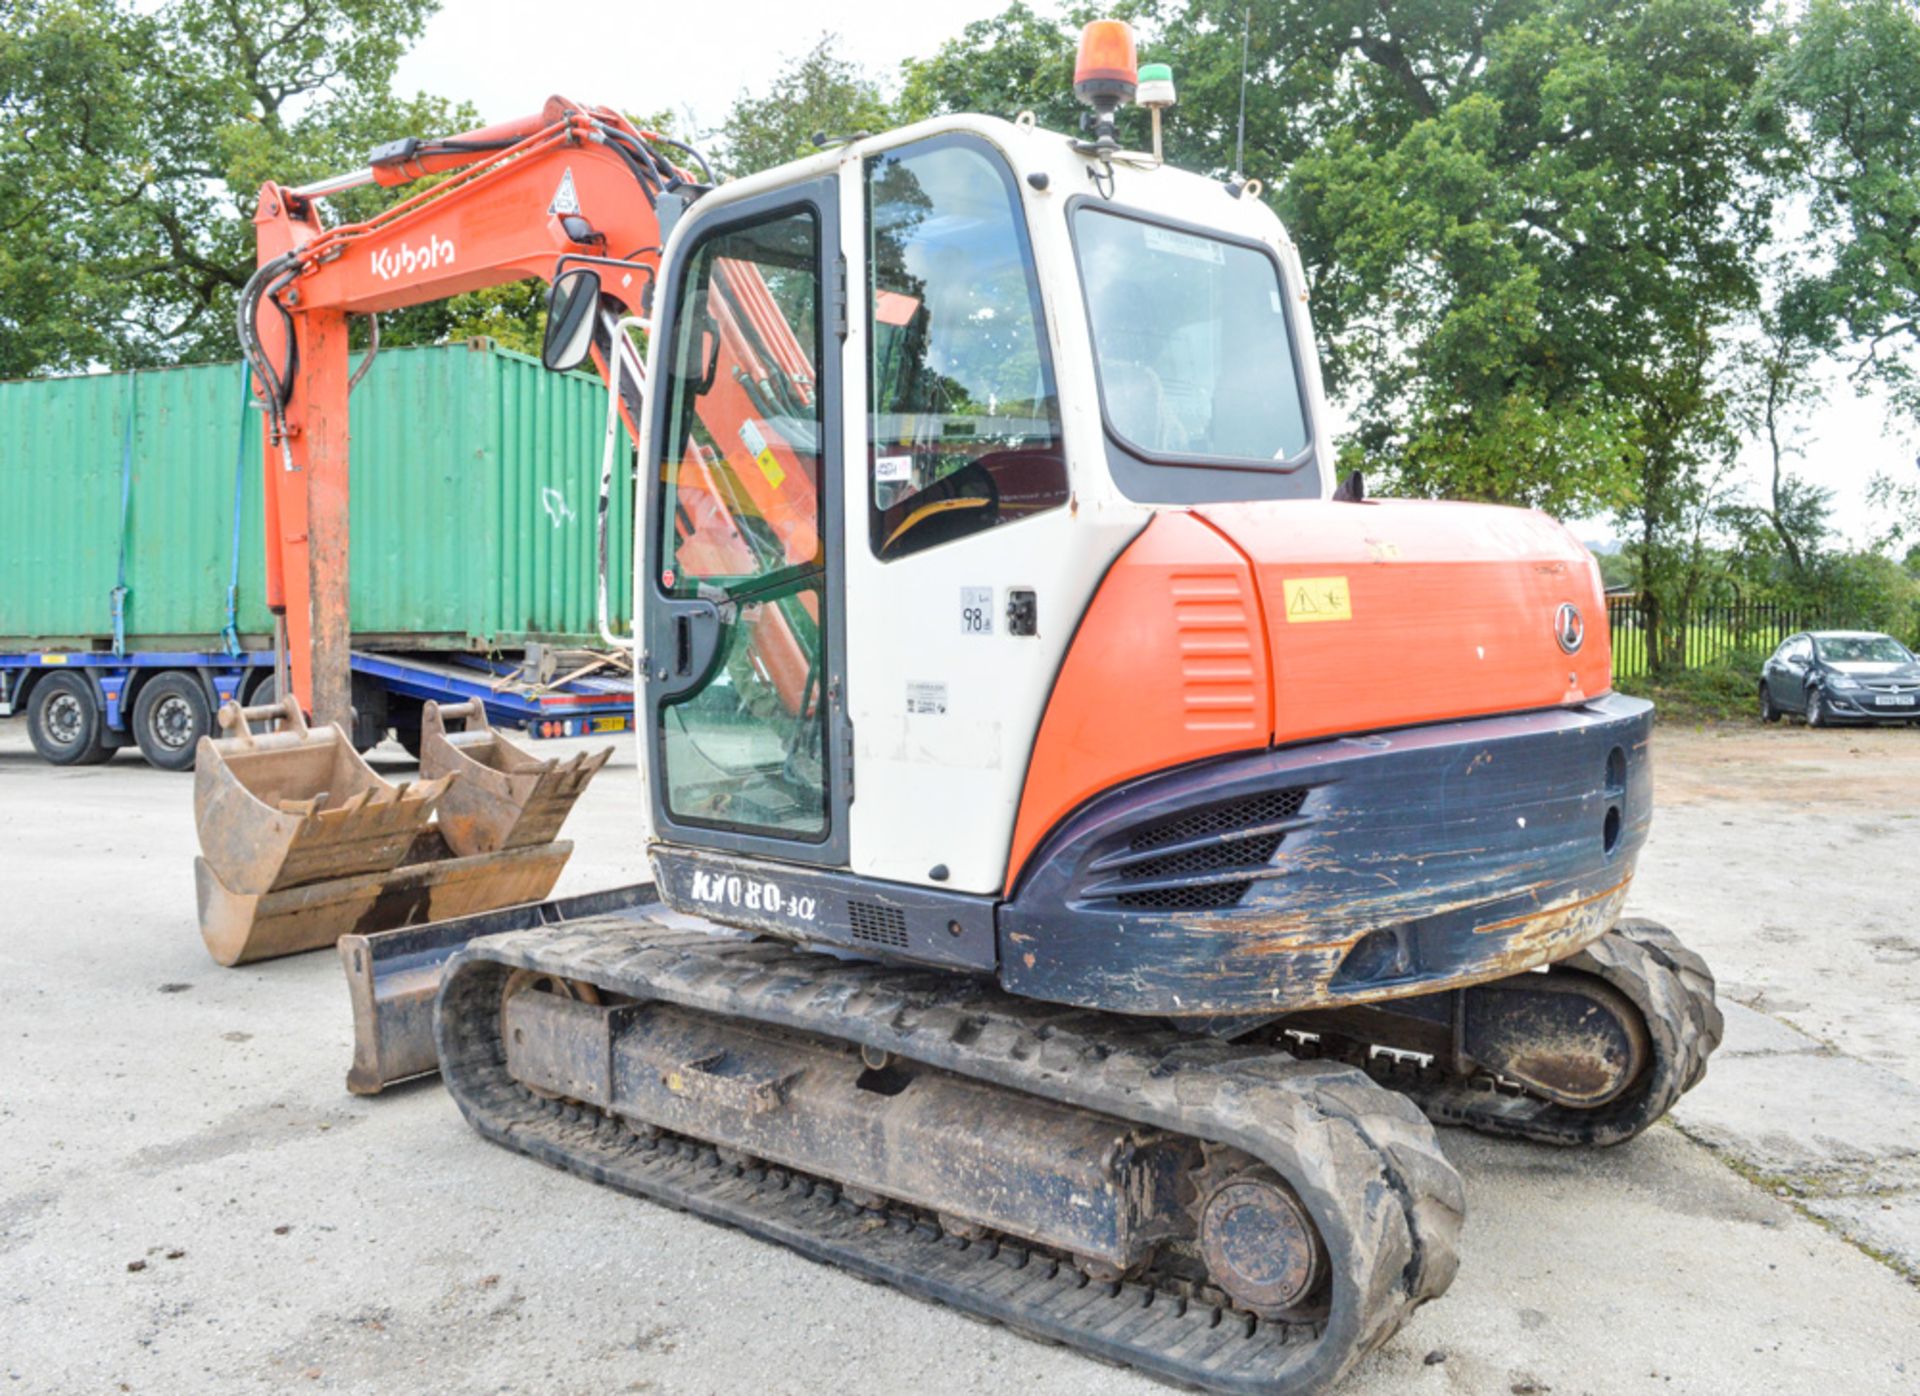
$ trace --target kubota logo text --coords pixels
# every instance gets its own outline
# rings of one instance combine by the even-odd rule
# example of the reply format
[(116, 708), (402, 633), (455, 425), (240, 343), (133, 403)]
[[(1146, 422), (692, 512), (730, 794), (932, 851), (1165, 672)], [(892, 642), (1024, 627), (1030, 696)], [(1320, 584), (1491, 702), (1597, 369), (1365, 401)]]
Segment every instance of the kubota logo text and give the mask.
[(371, 267), (374, 274), (384, 280), (438, 267), (452, 265), (455, 260), (455, 247), (451, 241), (432, 236), (424, 247), (415, 248), (403, 241), (397, 248), (375, 250), (370, 255)]

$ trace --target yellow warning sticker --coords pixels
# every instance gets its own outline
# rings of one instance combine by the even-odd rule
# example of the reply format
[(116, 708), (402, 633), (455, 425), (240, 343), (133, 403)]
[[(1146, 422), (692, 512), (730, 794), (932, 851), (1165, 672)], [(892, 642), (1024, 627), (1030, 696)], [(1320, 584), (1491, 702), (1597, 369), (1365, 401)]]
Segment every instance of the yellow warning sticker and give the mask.
[(770, 447), (763, 447), (755, 457), (757, 464), (770, 485), (776, 488), (780, 486), (784, 480), (784, 472), (774, 455)]
[(1350, 593), (1347, 577), (1290, 578), (1283, 581), (1283, 593), (1287, 622), (1346, 621), (1352, 618)]

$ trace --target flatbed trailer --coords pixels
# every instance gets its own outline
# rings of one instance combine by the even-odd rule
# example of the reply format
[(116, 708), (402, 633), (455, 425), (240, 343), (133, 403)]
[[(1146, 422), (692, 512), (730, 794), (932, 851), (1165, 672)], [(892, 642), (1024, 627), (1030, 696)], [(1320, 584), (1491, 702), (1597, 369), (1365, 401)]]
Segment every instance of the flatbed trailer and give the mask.
[[(87, 764), (108, 758), (122, 746), (137, 745), (153, 764), (170, 769), (188, 769), (199, 737), (213, 733), (214, 715), (225, 701), (260, 703), (274, 681), (272, 651), (136, 651), (127, 653), (25, 650), (0, 653), (0, 717), (24, 716), (38, 753), (57, 764)], [(392, 653), (355, 650), (352, 655), (356, 747), (368, 750), (390, 733), (417, 755), (421, 706), (429, 700), (445, 705), (480, 700), (493, 727), (515, 729), (536, 740), (627, 731), (632, 725), (633, 691), (630, 676), (610, 663), (604, 669), (542, 683), (521, 681), (524, 662), (462, 653)]]

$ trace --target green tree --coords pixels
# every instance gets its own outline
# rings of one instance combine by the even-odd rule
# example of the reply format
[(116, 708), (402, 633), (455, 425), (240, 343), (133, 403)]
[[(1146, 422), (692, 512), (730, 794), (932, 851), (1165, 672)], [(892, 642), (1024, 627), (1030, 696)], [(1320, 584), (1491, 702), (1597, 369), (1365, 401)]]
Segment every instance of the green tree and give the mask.
[(1859, 354), (1858, 381), (1880, 381), (1906, 412), (1920, 419), (1920, 12), (1907, 0), (1812, 0), (1794, 27), (1791, 45), (1777, 58), (1762, 89), (1763, 111), (1783, 127), (1796, 126), (1804, 140), (1812, 224), (1808, 263), (1817, 269), (1804, 276), (1791, 307), (1806, 328), (1831, 343), (1846, 340)]
[(105, 0), (16, 0), (0, 33), (0, 379), (46, 370), (76, 369), (110, 354), (110, 339), (98, 308), (104, 292), (89, 233), (93, 221), (117, 208), (128, 197), (121, 161), (103, 163), (92, 150), (130, 151), (143, 118), (133, 91), (129, 44), (151, 32), (151, 25), (119, 16)]
[(1079, 16), (1066, 24), (1040, 15), (1020, 0), (998, 15), (967, 24), (959, 36), (943, 44), (930, 58), (905, 60), (901, 67), (903, 81), (898, 107), (901, 120), (914, 121), (940, 114), (971, 112), (1012, 118), (1030, 109), (1043, 127), (1071, 131), (1081, 110), (1071, 91)]
[[(22, 289), (0, 314), (0, 362), (11, 372), (59, 370), (96, 362), (118, 367), (233, 356), (232, 299), (254, 267), (251, 216), (259, 184), (270, 178), (295, 184), (362, 165), (371, 147), (401, 134), (437, 134), (474, 125), (472, 112), (422, 94), (400, 99), (389, 92), (396, 62), (435, 8), (434, 0), (170, 0), (157, 8), (113, 0), (18, 0), (0, 49), (0, 139), (0, 291)], [(364, 189), (329, 201), (337, 217), (364, 217), (393, 196)]]
[(860, 132), (877, 133), (894, 124), (892, 110), (877, 82), (834, 52), (838, 37), (828, 32), (761, 89), (739, 94), (719, 129), (719, 165), (734, 177), (750, 174), (817, 151), (815, 136), (844, 137)]

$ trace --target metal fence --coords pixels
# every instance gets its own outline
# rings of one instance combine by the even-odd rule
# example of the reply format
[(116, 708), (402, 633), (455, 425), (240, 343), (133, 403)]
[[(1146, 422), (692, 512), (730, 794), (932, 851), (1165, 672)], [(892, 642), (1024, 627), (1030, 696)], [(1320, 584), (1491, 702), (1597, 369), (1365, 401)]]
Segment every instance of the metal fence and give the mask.
[(1657, 666), (1668, 671), (1701, 668), (1738, 653), (1770, 650), (1789, 635), (1805, 630), (1837, 628), (1834, 619), (1815, 610), (1768, 602), (1742, 602), (1694, 607), (1690, 610), (1657, 610), (1641, 596), (1608, 597), (1608, 616), (1612, 640), (1614, 675), (1623, 678), (1647, 675)]

